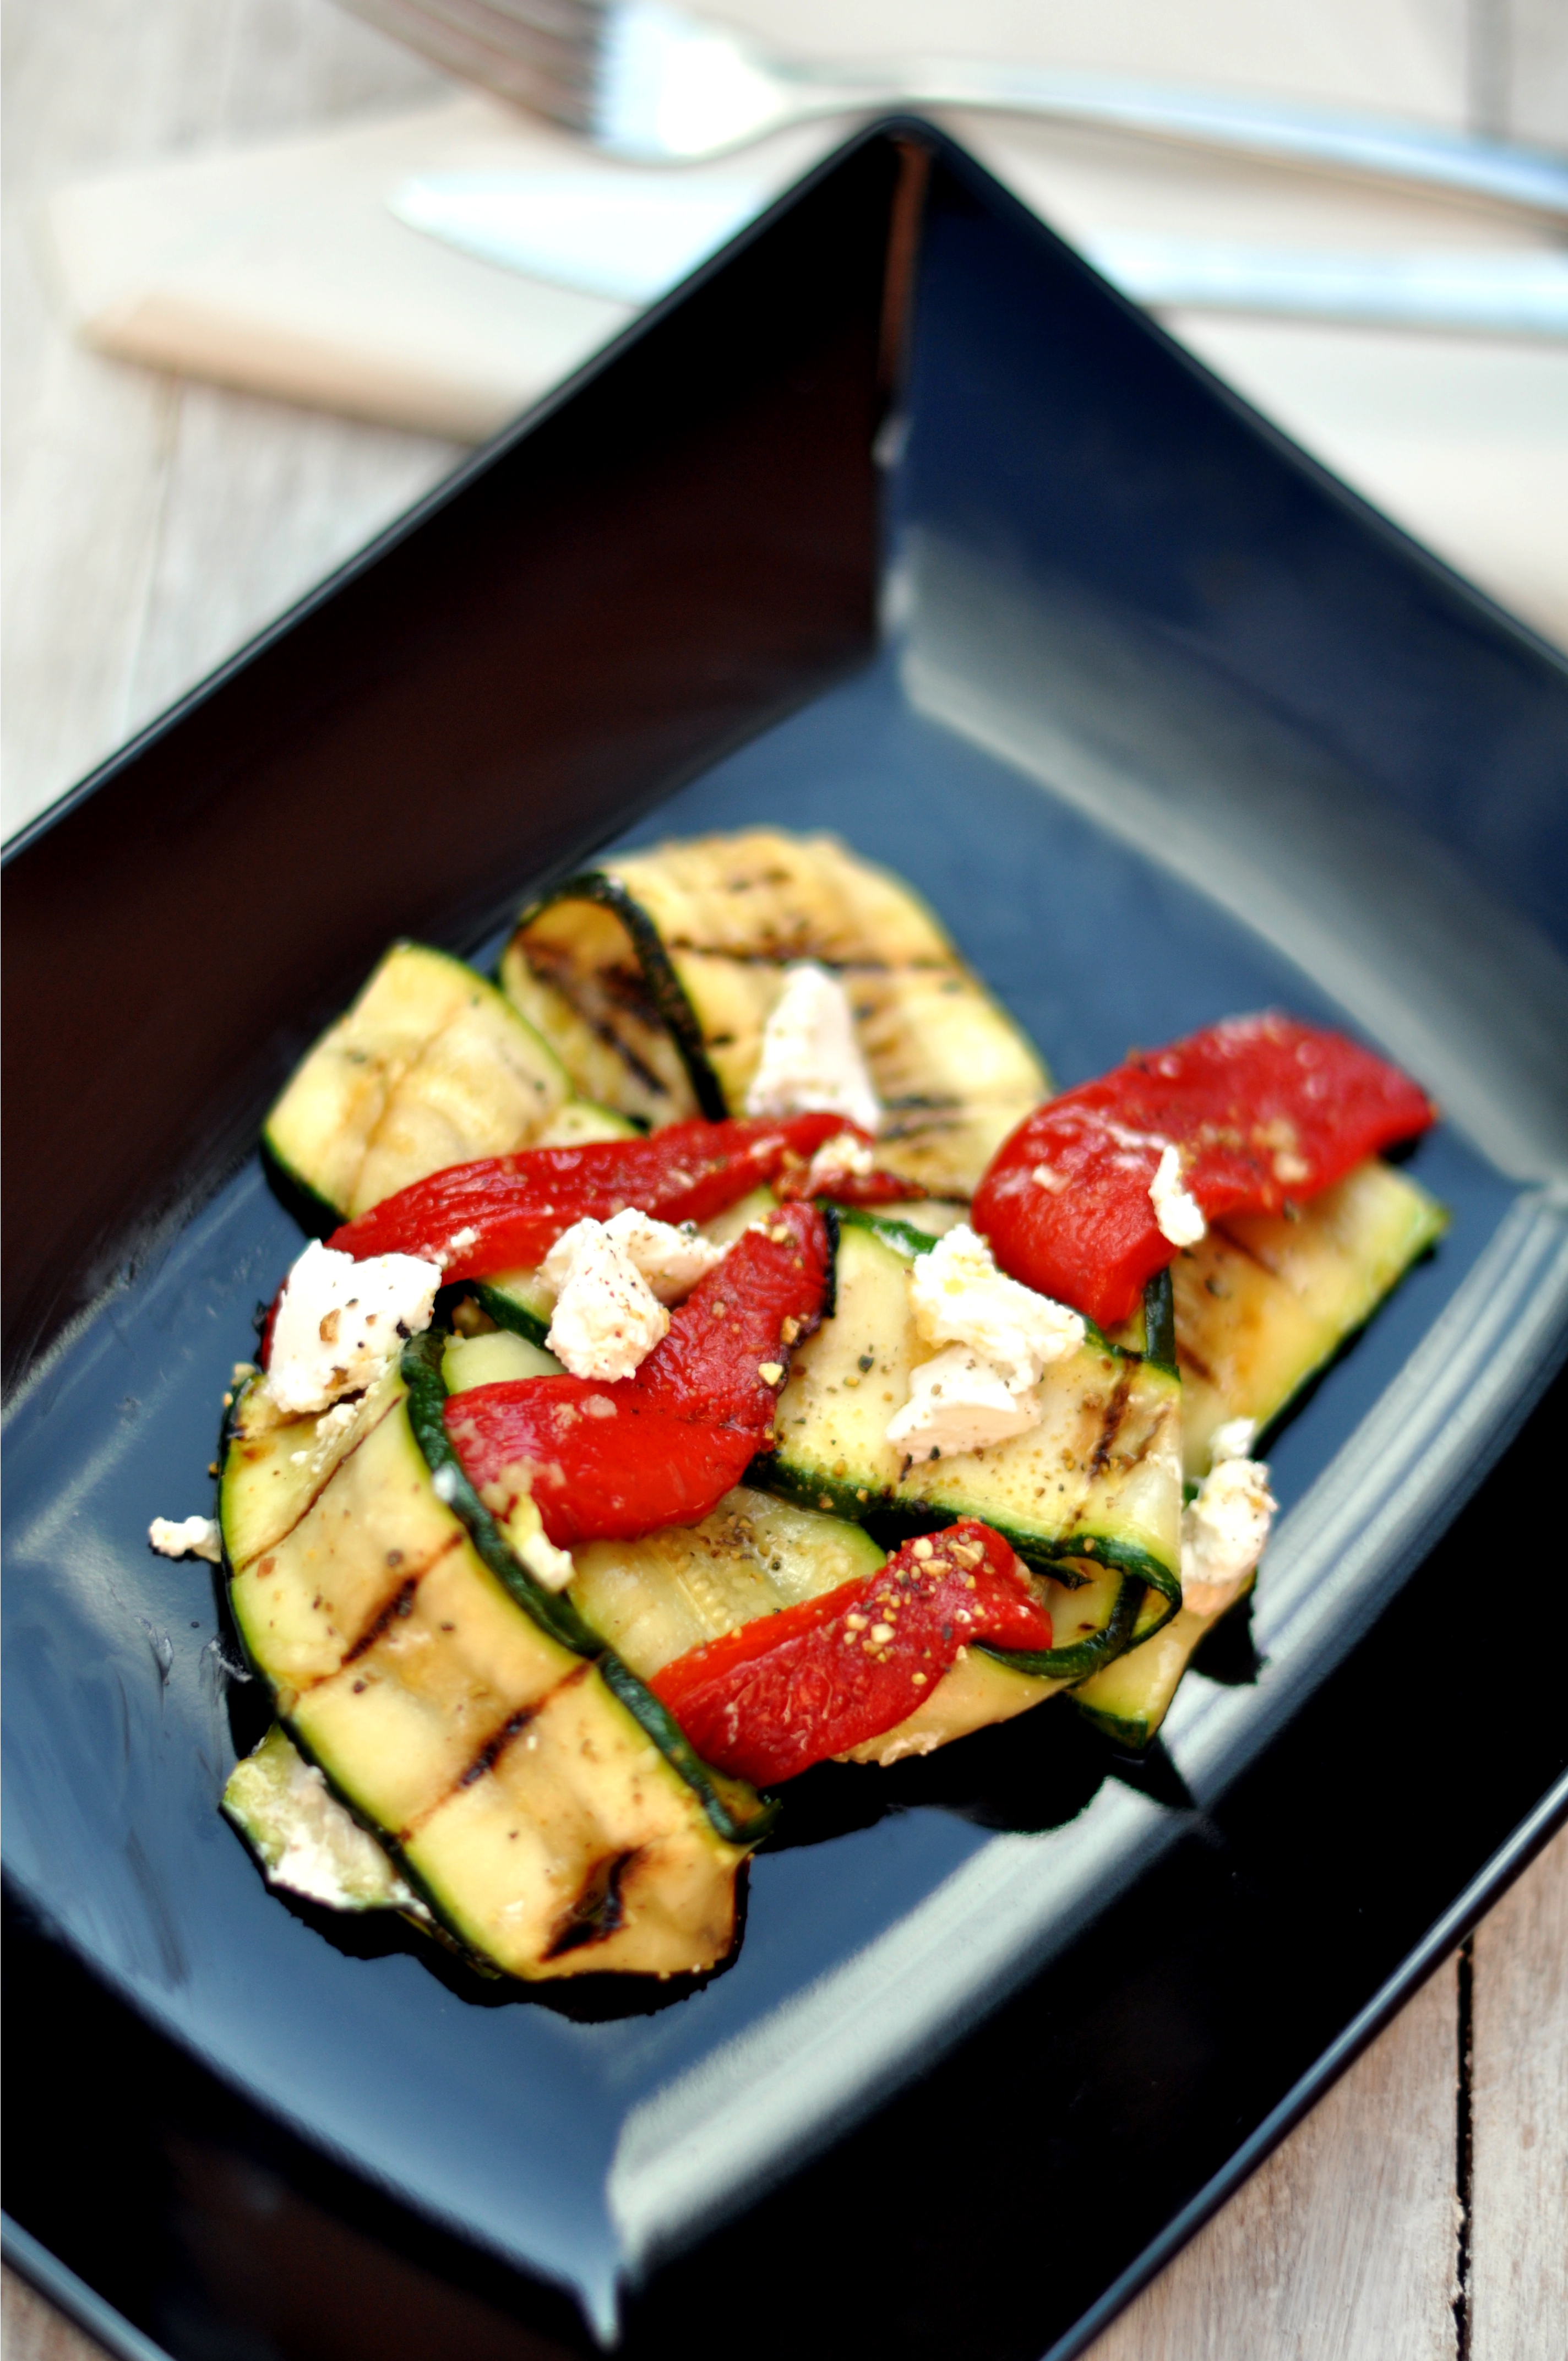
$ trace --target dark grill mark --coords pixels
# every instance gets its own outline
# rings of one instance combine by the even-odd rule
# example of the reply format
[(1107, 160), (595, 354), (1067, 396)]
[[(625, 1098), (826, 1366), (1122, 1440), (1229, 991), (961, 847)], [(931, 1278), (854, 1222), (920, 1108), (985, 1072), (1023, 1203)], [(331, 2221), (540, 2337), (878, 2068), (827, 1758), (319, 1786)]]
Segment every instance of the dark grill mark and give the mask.
[(365, 1628), (345, 1654), (342, 1661), (344, 1666), (353, 1664), (376, 1643), (395, 1620), (411, 1613), (420, 1576), (416, 1575), (406, 1579), (385, 1605)]
[(1190, 1372), (1200, 1379), (1212, 1385), (1215, 1383), (1213, 1371), (1187, 1342), (1179, 1343), (1177, 1358), (1179, 1368), (1184, 1375)]
[(626, 1872), (639, 1859), (639, 1849), (604, 1857), (593, 1863), (575, 1901), (556, 1923), (543, 1958), (552, 1960), (579, 1948), (607, 1940), (620, 1929), (626, 1917), (621, 1890)]
[[(306, 1518), (341, 1472), (345, 1468), (373, 1433), (377, 1432), (383, 1419), (399, 1406), (395, 1399), (376, 1421), (358, 1435), (348, 1452), (337, 1461), (310, 1493), (291, 1524), (268, 1544), (269, 1554), (277, 1551)], [(249, 1561), (236, 1570), (242, 1573), (248, 1570)]]
[(523, 954), (537, 981), (558, 992), (576, 1016), (608, 1048), (613, 1051), (641, 1085), (662, 1097), (670, 1096), (670, 1085), (645, 1062), (615, 1026), (616, 1012), (631, 1016), (654, 1035), (668, 1035), (663, 1017), (649, 992), (641, 970), (619, 966), (591, 969), (585, 976), (577, 968), (573, 953), (528, 945)]
[(492, 1770), (513, 1741), (557, 1695), (588, 1676), (594, 1669), (592, 1663), (586, 1660), (533, 1705), (516, 1709), (484, 1743), (457, 1779), (450, 1793), (455, 1794), (470, 1787)]
[(465, 1534), (460, 1532), (455, 1533), (420, 1567), (401, 1584), (355, 1640), (340, 1661), (340, 1669), (350, 1664), (376, 1644), (393, 1622), (411, 1613), (418, 1585), (445, 1555), (464, 1545)]
[(455, 1791), (467, 1788), (489, 1773), (507, 1748), (535, 1717), (537, 1708), (523, 1708), (515, 1711), (486, 1742), (461, 1774)]
[(1225, 1246), (1243, 1259), (1283, 1285), (1278, 1277), (1242, 1239), (1222, 1224), (1216, 1224), (1215, 1228)]
[(1087, 1484), (1091, 1487), (1107, 1466), (1115, 1440), (1125, 1418), (1133, 1386), (1133, 1372), (1124, 1367), (1103, 1417), (1102, 1429), (1087, 1469)]

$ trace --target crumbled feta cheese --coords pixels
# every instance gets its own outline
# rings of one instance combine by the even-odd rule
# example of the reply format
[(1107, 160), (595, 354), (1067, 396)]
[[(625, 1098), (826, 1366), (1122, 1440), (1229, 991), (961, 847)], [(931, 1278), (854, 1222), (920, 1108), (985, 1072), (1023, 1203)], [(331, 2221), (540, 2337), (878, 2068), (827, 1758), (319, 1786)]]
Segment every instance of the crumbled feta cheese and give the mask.
[(359, 1392), (374, 1382), (407, 1337), (428, 1327), (443, 1274), (438, 1264), (395, 1253), (359, 1260), (313, 1241), (291, 1268), (274, 1325), (267, 1386), (279, 1409), (291, 1415), (324, 1411), (345, 1394)]
[(1000, 1273), (987, 1244), (965, 1223), (947, 1232), (930, 1251), (916, 1258), (908, 1274), (916, 1330), (930, 1345), (961, 1344), (1003, 1372), (1011, 1390), (1022, 1391), (1036, 1384), (1045, 1367), (1080, 1348), (1086, 1328), (1080, 1314)]
[(201, 1515), (192, 1515), (181, 1521), (173, 1521), (159, 1517), (153, 1518), (148, 1529), (149, 1543), (155, 1551), (169, 1557), (196, 1556), (217, 1564), (221, 1559), (220, 1532), (216, 1521)]
[(540, 1278), (559, 1293), (565, 1284), (578, 1252), (593, 1237), (603, 1235), (610, 1237), (630, 1261), (661, 1302), (669, 1305), (681, 1301), (696, 1284), (723, 1259), (728, 1249), (705, 1238), (692, 1223), (674, 1226), (630, 1207), (602, 1224), (588, 1218), (573, 1225), (555, 1243), (540, 1268)]
[(669, 1329), (669, 1314), (621, 1245), (602, 1224), (582, 1223), (575, 1227), (591, 1234), (578, 1240), (566, 1264), (546, 1343), (569, 1372), (578, 1377), (609, 1381), (630, 1378)]
[(1168, 1143), (1162, 1148), (1159, 1164), (1147, 1190), (1158, 1228), (1168, 1241), (1181, 1249), (1198, 1244), (1206, 1235), (1206, 1221), (1194, 1197), (1181, 1186), (1181, 1162), (1179, 1149)]
[(538, 1507), (531, 1493), (525, 1490), (514, 1502), (503, 1526), (507, 1539), (526, 1567), (543, 1587), (558, 1593), (572, 1581), (576, 1566), (569, 1552), (553, 1543), (545, 1533)]
[(1216, 1466), (1223, 1460), (1248, 1458), (1257, 1430), (1255, 1419), (1241, 1416), (1223, 1422), (1214, 1433), (1210, 1446), (1211, 1468)]
[(908, 1400), (887, 1423), (887, 1441), (914, 1456), (949, 1456), (978, 1450), (1025, 1432), (1039, 1422), (1042, 1410), (1033, 1390), (1015, 1391), (1008, 1372), (992, 1364), (969, 1346), (955, 1344), (913, 1369)]
[(1254, 1570), (1265, 1546), (1276, 1504), (1268, 1489), (1267, 1466), (1243, 1455), (1218, 1458), (1181, 1517), (1181, 1567), (1183, 1605), (1201, 1614), (1211, 1614), (1232, 1603)]
[(307, 1448), (290, 1453), (291, 1463), (295, 1465), (310, 1464), (317, 1473), (324, 1468), (337, 1444), (354, 1424), (358, 1414), (359, 1403), (345, 1401), (335, 1404), (318, 1419), (313, 1442)]
[(842, 983), (820, 966), (805, 961), (790, 968), (763, 1029), (759, 1063), (746, 1093), (745, 1113), (753, 1117), (776, 1117), (819, 1110), (838, 1114), (874, 1136), (883, 1112), (855, 1036), (853, 1016)]
[(274, 1839), (263, 1852), (268, 1882), (332, 1908), (355, 1908), (369, 1903), (404, 1908), (420, 1908), (412, 1893), (393, 1868), (385, 1851), (329, 1790), (321, 1770), (296, 1755), (288, 1782), (273, 1806), (276, 1817)]
[(845, 1132), (826, 1142), (816, 1153), (806, 1174), (806, 1194), (831, 1193), (833, 1184), (847, 1176), (864, 1177), (875, 1170), (875, 1158), (871, 1147), (852, 1133)]

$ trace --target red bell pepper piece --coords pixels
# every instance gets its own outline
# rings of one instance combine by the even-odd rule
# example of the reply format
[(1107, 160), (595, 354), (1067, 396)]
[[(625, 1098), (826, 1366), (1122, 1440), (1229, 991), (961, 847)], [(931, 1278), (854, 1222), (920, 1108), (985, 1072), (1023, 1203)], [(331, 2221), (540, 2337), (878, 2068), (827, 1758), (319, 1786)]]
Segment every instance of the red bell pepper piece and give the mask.
[(773, 1412), (795, 1345), (817, 1326), (827, 1294), (830, 1257), (826, 1225), (815, 1206), (781, 1207), (765, 1230), (748, 1230), (673, 1313), (668, 1332), (631, 1378), (608, 1383), (559, 1375), (477, 1387), (449, 1400), (446, 1426), (465, 1469), (487, 1500), (504, 1515), (525, 1486), (532, 1489), (546, 1534), (559, 1547), (595, 1538), (630, 1538), (665, 1524), (700, 1521), (741, 1477), (753, 1456), (773, 1445)]
[(996, 1153), (973, 1200), (972, 1220), (1008, 1274), (1110, 1326), (1130, 1316), (1146, 1282), (1172, 1260), (1178, 1249), (1160, 1231), (1148, 1189), (1168, 1143), (1181, 1153), (1181, 1182), (1210, 1221), (1235, 1212), (1272, 1211), (1310, 1198), (1374, 1152), (1429, 1127), (1436, 1112), (1420, 1089), (1396, 1068), (1343, 1036), (1273, 1013), (1228, 1020), (1165, 1049), (1137, 1056), (1105, 1076), (1066, 1092), (1027, 1117)]
[(812, 1180), (807, 1167), (783, 1172), (773, 1184), (780, 1198), (786, 1201), (810, 1196), (852, 1206), (873, 1206), (924, 1199), (928, 1193), (920, 1184), (878, 1168), (863, 1174), (841, 1170), (830, 1170)]
[(644, 1137), (532, 1149), (447, 1168), (394, 1194), (334, 1233), (327, 1245), (361, 1259), (392, 1251), (440, 1262), (449, 1281), (537, 1265), (565, 1229), (583, 1217), (605, 1220), (630, 1206), (672, 1223), (708, 1220), (775, 1176), (789, 1158), (808, 1159), (824, 1140), (845, 1130), (843, 1118), (820, 1112), (774, 1121), (694, 1121), (666, 1127)]
[(968, 1518), (938, 1533), (906, 1543), (878, 1572), (746, 1625), (674, 1661), (649, 1683), (706, 1761), (760, 1785), (775, 1784), (894, 1728), (926, 1700), (965, 1645), (983, 1640), (1010, 1648), (1043, 1650), (1052, 1645), (1051, 1618), (1009, 1545), (987, 1525)]

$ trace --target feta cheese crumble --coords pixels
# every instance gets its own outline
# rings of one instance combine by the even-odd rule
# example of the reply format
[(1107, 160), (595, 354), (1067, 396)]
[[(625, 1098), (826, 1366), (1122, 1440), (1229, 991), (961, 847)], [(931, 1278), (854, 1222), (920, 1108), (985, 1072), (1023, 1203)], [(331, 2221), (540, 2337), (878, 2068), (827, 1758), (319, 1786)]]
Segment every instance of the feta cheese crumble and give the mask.
[(759, 1062), (746, 1093), (745, 1114), (763, 1119), (815, 1111), (836, 1113), (874, 1136), (883, 1112), (855, 1035), (852, 1012), (842, 983), (819, 965), (804, 961), (786, 970), (783, 988), (764, 1025)]
[(422, 1910), (380, 1846), (332, 1794), (319, 1767), (305, 1763), (291, 1747), (293, 1759), (288, 1778), (269, 1802), (269, 1843), (263, 1848), (263, 1861), (269, 1883), (334, 1909), (376, 1905)]
[(1000, 1273), (989, 1247), (967, 1224), (959, 1224), (912, 1265), (908, 1279), (916, 1331), (927, 1344), (945, 1348), (912, 1371), (909, 1398), (886, 1425), (888, 1442), (925, 1456), (975, 1451), (1031, 1429), (1043, 1415), (1034, 1390), (1045, 1368), (1081, 1346), (1086, 1333), (1082, 1316)]
[(674, 1226), (634, 1208), (627, 1208), (602, 1224), (587, 1217), (561, 1235), (539, 1268), (542, 1280), (559, 1294), (564, 1290), (580, 1251), (596, 1236), (608, 1236), (630, 1260), (659, 1301), (668, 1306), (683, 1301), (698, 1280), (722, 1260), (728, 1249), (703, 1237), (693, 1223)]
[[(609, 1225), (585, 1220), (557, 1242), (541, 1270), (559, 1290), (546, 1344), (571, 1374), (609, 1382), (630, 1377), (668, 1331), (669, 1313)], [(571, 1252), (563, 1257), (560, 1250), (570, 1243)]]
[[(1201, 1614), (1212, 1614), (1232, 1603), (1255, 1567), (1266, 1543), (1276, 1505), (1268, 1488), (1267, 1466), (1244, 1455), (1254, 1431), (1252, 1421), (1237, 1420), (1222, 1428), (1216, 1437), (1214, 1460), (1193, 1501), (1183, 1511), (1181, 1530), (1181, 1568), (1183, 1606)], [(1241, 1453), (1228, 1451), (1239, 1437), (1245, 1437)]]
[(976, 1451), (1029, 1430), (1040, 1422), (1041, 1408), (1032, 1390), (1014, 1392), (1004, 1372), (963, 1345), (954, 1345), (913, 1368), (908, 1400), (887, 1422), (887, 1442), (921, 1456), (946, 1456)]
[(1086, 1326), (1080, 1314), (1007, 1277), (998, 1269), (989, 1246), (966, 1222), (947, 1232), (930, 1251), (918, 1257), (910, 1268), (909, 1282), (916, 1329), (930, 1345), (962, 1344), (997, 1367), (1012, 1391), (1034, 1387), (1045, 1367), (1081, 1347)]
[(541, 1514), (531, 1492), (524, 1490), (514, 1502), (504, 1522), (504, 1531), (509, 1543), (528, 1570), (543, 1587), (555, 1593), (564, 1590), (574, 1577), (575, 1566), (571, 1553), (551, 1543), (543, 1529)]
[(1179, 1149), (1168, 1143), (1162, 1148), (1159, 1164), (1147, 1190), (1158, 1228), (1167, 1241), (1181, 1249), (1194, 1246), (1206, 1235), (1206, 1221), (1194, 1197), (1181, 1184), (1181, 1162)]
[(805, 1188), (806, 1196), (831, 1192), (833, 1184), (846, 1177), (865, 1177), (875, 1170), (875, 1158), (869, 1145), (852, 1133), (847, 1132), (835, 1136), (817, 1149), (808, 1169)]
[(150, 1546), (158, 1553), (172, 1558), (194, 1555), (215, 1564), (221, 1561), (221, 1544), (217, 1521), (200, 1515), (192, 1515), (180, 1521), (155, 1516), (148, 1529)]
[(395, 1253), (360, 1260), (313, 1241), (291, 1268), (274, 1325), (266, 1387), (278, 1408), (290, 1416), (324, 1411), (345, 1395), (362, 1391), (376, 1380), (406, 1338), (428, 1327), (443, 1274), (438, 1264)]

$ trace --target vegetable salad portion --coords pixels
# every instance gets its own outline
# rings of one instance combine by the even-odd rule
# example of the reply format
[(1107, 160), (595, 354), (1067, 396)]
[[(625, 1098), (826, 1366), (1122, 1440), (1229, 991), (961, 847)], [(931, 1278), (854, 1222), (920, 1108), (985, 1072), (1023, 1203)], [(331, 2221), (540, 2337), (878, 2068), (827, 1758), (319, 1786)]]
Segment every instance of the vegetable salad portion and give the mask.
[(345, 1910), (397, 1909), (488, 1969), (528, 1980), (611, 1971), (666, 1976), (714, 1968), (735, 1946), (738, 1876), (801, 1774), (827, 1759), (884, 1766), (1017, 1715), (1059, 1691), (1124, 1746), (1152, 1738), (1201, 1638), (1254, 1581), (1275, 1506), (1255, 1442), (1442, 1230), (1442, 1209), (1380, 1155), (1435, 1119), (1420, 1089), (1361, 1046), (1276, 1013), (1229, 1019), (1054, 1098), (1040, 1060), (909, 888), (828, 840), (762, 831), (663, 847), (576, 878), (524, 912), (495, 985), (443, 953), (402, 942), (303, 1062), (267, 1121), (268, 1157), (317, 1225), (266, 1315), (259, 1366), (236, 1368), (223, 1437), (218, 1520), (157, 1521), (154, 1547), (222, 1556), (236, 1629), (276, 1708), (275, 1728), (231, 1776), (224, 1805), (275, 1883)]

